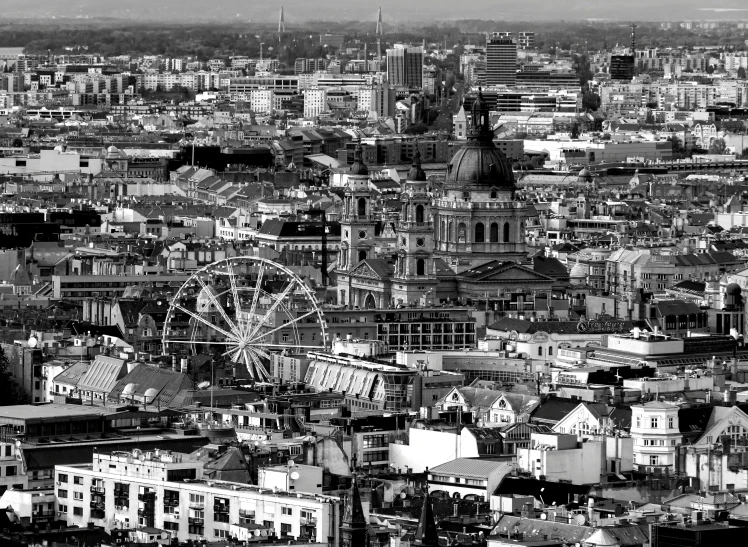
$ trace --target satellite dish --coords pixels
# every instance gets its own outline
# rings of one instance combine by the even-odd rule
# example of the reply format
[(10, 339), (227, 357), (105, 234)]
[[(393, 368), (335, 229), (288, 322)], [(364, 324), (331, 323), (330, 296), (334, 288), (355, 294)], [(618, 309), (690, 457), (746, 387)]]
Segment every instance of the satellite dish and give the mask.
[(254, 530), (254, 532), (253, 532), (255, 537), (260, 537), (261, 533), (259, 529), (258, 530)]
[(298, 472), (295, 471), (290, 474), (291, 481), (292, 480), (297, 480), (301, 477), (300, 476)]
[(585, 515), (581, 514), (577, 514), (574, 519), (576, 523), (576, 524), (581, 526), (585, 524), (587, 519), (586, 519)]
[(28, 339), (27, 343), (28, 347), (33, 348), (34, 348), (37, 346), (38, 342), (37, 338), (33, 336), (32, 336)]
[(540, 518), (542, 520), (547, 520), (548, 517), (546, 513), (541, 513)]

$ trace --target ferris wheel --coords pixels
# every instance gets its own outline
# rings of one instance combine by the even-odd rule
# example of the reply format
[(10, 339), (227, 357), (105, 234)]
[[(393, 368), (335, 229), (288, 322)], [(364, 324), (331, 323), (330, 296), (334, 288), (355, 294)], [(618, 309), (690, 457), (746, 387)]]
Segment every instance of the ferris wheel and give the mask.
[(170, 304), (164, 324), (162, 343), (164, 355), (184, 356), (202, 354), (223, 357), (245, 367), (254, 381), (264, 381), (269, 379), (268, 367), (272, 352), (302, 353), (309, 349), (323, 350), (327, 342), (324, 317), (316, 297), (310, 288), (289, 268), (264, 258), (248, 256), (238, 256), (217, 261), (197, 271), (180, 287)]

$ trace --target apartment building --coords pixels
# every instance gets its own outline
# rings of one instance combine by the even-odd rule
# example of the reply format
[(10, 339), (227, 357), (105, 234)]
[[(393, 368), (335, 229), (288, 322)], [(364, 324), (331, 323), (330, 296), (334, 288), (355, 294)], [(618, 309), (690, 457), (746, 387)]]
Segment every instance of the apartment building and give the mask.
[(109, 454), (94, 454), (92, 465), (56, 466), (56, 488), (57, 518), (85, 528), (89, 523), (104, 527), (108, 533), (115, 528), (154, 527), (170, 531), (179, 540), (219, 540), (241, 535), (242, 525), (258, 524), (274, 531), (279, 538), (295, 539), (306, 538), (317, 543), (337, 545), (342, 509), (340, 498), (300, 492), (291, 493), (231, 482), (203, 480), (203, 462), (187, 460), (183, 454), (161, 451), (146, 452), (136, 449), (131, 452), (116, 452)]

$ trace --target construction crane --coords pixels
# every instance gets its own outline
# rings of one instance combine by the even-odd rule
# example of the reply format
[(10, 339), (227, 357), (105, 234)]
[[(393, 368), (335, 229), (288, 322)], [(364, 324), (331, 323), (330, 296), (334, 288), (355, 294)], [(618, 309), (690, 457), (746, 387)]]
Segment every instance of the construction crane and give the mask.
[(631, 30), (631, 55), (634, 56), (636, 55), (635, 50), (636, 52), (635, 46), (636, 48), (636, 28), (638, 28), (638, 26), (634, 23), (633, 22), (630, 26)]

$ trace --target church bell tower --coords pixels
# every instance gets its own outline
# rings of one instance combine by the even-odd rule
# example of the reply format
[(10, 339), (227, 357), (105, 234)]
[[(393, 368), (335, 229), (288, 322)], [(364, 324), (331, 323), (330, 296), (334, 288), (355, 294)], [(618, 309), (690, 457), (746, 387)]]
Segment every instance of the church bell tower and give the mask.
[(417, 300), (425, 293), (431, 290), (431, 297), (434, 298), (437, 283), (433, 253), (434, 243), (434, 229), (431, 208), (431, 199), (425, 174), (421, 166), (419, 151), (416, 147), (412, 165), (401, 196), (401, 210), (397, 228), (397, 259), (392, 287), (392, 299), (394, 304), (405, 304)]

